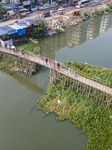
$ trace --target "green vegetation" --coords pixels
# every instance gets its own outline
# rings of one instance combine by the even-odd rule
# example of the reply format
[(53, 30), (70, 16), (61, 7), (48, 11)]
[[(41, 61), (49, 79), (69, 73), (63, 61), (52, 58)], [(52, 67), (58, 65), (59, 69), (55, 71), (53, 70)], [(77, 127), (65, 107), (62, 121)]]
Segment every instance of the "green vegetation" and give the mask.
[(27, 43), (22, 45), (17, 48), (20, 52), (22, 48), (25, 52), (25, 53), (29, 54), (33, 53), (38, 55), (40, 51), (40, 47), (39, 47), (38, 43), (33, 42), (29, 42)]
[(83, 16), (87, 16), (87, 12), (82, 13), (85, 15)]
[(45, 26), (45, 21), (41, 19), (37, 20), (35, 20), (35, 24), (36, 23), (34, 27), (33, 26), (32, 34), (33, 38), (40, 39), (44, 38), (47, 32)]
[(104, 14), (104, 10), (102, 10), (101, 9), (100, 14)]
[(11, 64), (13, 63), (10, 63), (6, 60), (1, 59), (0, 62), (0, 69), (3, 69), (7, 67), (9, 68), (11, 72), (14, 72), (15, 68), (13, 67), (15, 67), (15, 63)]
[(56, 33), (62, 33), (63, 31), (59, 29), (55, 29)]
[[(106, 69), (101, 67), (97, 67), (86, 64), (81, 63), (77, 62), (73, 62), (75, 61), (71, 62), (67, 62), (63, 63), (68, 67), (71, 66), (72, 70), (75, 70), (76, 69), (79, 74), (81, 73), (79, 72), (83, 73), (81, 75), (83, 75), (87, 76), (91, 79), (95, 77), (99, 79), (99, 78), (106, 81), (105, 84), (104, 82), (105, 86), (107, 81), (108, 82), (109, 82), (111, 87), (112, 87), (112, 70)], [(107, 82), (107, 87), (108, 85), (109, 87), (108, 83)], [(95, 81), (99, 82), (98, 81), (98, 80)]]
[(2, 5), (0, 2), (0, 19), (4, 18), (3, 17), (3, 14), (6, 14), (6, 10)]
[(79, 16), (79, 18), (82, 18), (82, 16)]
[(0, 69), (2, 69), (6, 67), (7, 66), (7, 62), (1, 62), (0, 65)]
[(34, 20), (35, 24), (41, 23), (45, 25), (46, 23), (45, 19), (36, 19)]
[[(57, 85), (51, 85), (51, 83), (48, 87), (47, 92), (43, 98), (38, 104), (38, 108), (41, 109), (43, 109), (46, 114), (48, 114), (51, 112), (53, 112), (59, 115), (59, 120), (69, 119), (70, 122), (74, 123), (75, 127), (82, 128), (83, 128), (83, 132), (88, 135), (88, 143), (85, 148), (87, 150), (108, 150), (111, 146), (112, 148), (112, 119), (110, 119), (110, 115), (112, 115), (112, 109), (105, 110), (105, 108), (101, 106), (98, 106), (97, 103), (94, 102), (94, 99), (91, 99), (86, 95), (81, 96), (80, 94), (75, 92), (72, 88), (67, 89), (65, 89), (61, 83)], [(59, 104), (57, 100), (59, 100), (61, 101)]]
[(112, 8), (112, 4), (106, 4), (108, 5), (111, 10)]
[(106, 12), (110, 12), (110, 8), (108, 7), (106, 8), (105, 9)]
[(95, 15), (100, 15), (100, 11), (96, 10), (94, 12)]

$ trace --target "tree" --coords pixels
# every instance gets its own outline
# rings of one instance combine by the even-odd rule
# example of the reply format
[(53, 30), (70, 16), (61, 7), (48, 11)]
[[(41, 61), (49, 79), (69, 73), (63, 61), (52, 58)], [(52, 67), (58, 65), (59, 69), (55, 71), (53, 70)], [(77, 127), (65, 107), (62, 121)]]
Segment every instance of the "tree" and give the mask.
[(0, 19), (3, 18), (3, 14), (7, 13), (6, 12), (6, 10), (2, 5), (0, 2)]
[(42, 21), (42, 23), (37, 23), (33, 29), (32, 32), (32, 36), (37, 39), (44, 37), (46, 33), (45, 25)]

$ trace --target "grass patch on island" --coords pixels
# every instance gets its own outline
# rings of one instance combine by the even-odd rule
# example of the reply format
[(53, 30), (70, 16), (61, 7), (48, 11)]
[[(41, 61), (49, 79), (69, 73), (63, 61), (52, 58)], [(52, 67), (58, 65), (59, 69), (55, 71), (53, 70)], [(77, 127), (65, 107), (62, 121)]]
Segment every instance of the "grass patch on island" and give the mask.
[(108, 86), (112, 87), (112, 69), (104, 69), (106, 68), (92, 66), (88, 64), (84, 64), (80, 62), (76, 62), (72, 61), (74, 62), (66, 62), (64, 63), (68, 68), (71, 67), (73, 71), (74, 70), (76, 69), (79, 75), (81, 71), (82, 75), (81, 73), (82, 77), (84, 75), (90, 77), (91, 81), (93, 77), (95, 79), (94, 81), (98, 82), (99, 78), (100, 79), (105, 82), (101, 82), (101, 84), (104, 84)]

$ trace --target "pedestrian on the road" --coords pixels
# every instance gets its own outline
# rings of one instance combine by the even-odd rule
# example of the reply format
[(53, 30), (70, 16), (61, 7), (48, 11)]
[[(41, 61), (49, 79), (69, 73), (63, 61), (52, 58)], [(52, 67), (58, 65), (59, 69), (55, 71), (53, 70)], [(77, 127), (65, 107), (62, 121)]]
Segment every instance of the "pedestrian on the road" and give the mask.
[(71, 67), (69, 67), (69, 73), (71, 73)]
[(58, 61), (57, 66), (58, 70), (59, 69), (60, 65)]
[(48, 64), (47, 61), (48, 63), (48, 59), (46, 57), (46, 64)]
[(74, 74), (76, 78), (77, 72), (75, 69), (75, 74)]
[(62, 72), (62, 68), (63, 68), (61, 64), (61, 70)]
[(21, 50), (22, 55), (24, 55), (24, 50)]
[(5, 47), (7, 51), (7, 44), (5, 42)]

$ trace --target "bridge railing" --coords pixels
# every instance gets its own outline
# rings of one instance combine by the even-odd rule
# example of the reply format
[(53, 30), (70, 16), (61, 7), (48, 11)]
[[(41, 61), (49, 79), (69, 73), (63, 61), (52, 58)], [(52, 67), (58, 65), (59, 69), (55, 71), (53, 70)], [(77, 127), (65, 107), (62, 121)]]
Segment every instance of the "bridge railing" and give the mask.
[[(77, 67), (76, 70), (78, 73), (80, 75), (84, 77), (94, 81), (103, 85), (110, 87), (112, 86), (111, 83), (107, 81), (102, 79), (95, 76), (88, 76), (87, 73), (84, 73), (86, 72), (79, 70)], [(66, 69), (70, 69), (68, 67), (63, 64), (63, 67)], [(72, 70), (73, 73), (75, 70)]]
[[(107, 81), (102, 79), (95, 76), (88, 76), (86, 72), (85, 74), (85, 72), (80, 70), (77, 68), (76, 68), (78, 75), (82, 76), (86, 78), (94, 81), (101, 84), (106, 86), (111, 87), (111, 83)], [(64, 69), (69, 70), (69, 68), (62, 62), (60, 62), (55, 59), (56, 60), (53, 60), (44, 56), (40, 55), (36, 56), (34, 54), (31, 56), (35, 57), (39, 57), (43, 60), (45, 61), (47, 58), (49, 62), (50, 59), (51, 63), (51, 65), (54, 61), (56, 66), (57, 65), (58, 61), (61, 67), (62, 65)], [(76, 72), (74, 71), (76, 70), (71, 70), (72, 73)], [(54, 69), (54, 68), (53, 67), (53, 69)]]
[[(88, 76), (85, 72), (80, 70), (77, 68), (76, 69), (78, 73), (78, 75), (79, 75), (86, 78), (94, 81), (103, 85), (110, 87), (112, 87), (111, 83), (105, 80), (102, 80), (102, 79), (95, 76)], [(36, 58), (36, 57), (40, 58), (45, 61), (47, 58), (49, 62), (50, 59), (51, 63), (51, 65), (54, 61), (56, 66), (58, 62), (59, 62), (60, 66), (62, 66), (64, 69), (69, 70), (69, 69), (63, 62), (61, 63), (58, 61), (56, 59), (54, 60), (51, 59), (41, 55), (36, 55), (33, 53), (27, 53), (29, 54), (25, 53), (30, 57), (31, 56)], [(73, 74), (75, 70), (71, 70), (71, 71)], [(52, 68), (54, 69), (53, 66)]]

